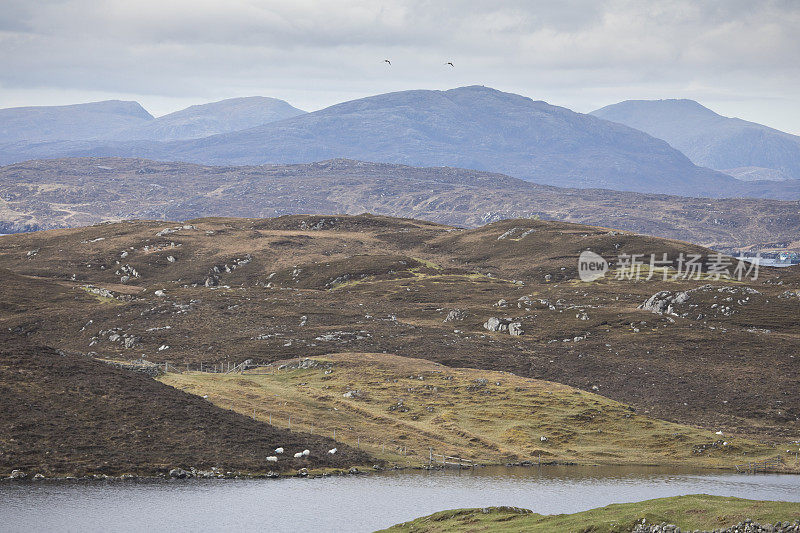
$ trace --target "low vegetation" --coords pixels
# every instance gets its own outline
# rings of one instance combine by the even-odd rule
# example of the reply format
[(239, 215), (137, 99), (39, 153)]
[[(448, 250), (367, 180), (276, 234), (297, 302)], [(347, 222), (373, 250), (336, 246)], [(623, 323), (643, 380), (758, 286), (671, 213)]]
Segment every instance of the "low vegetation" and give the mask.
[(793, 250), (800, 249), (797, 202), (746, 198), (724, 199), (695, 198), (595, 189), (568, 189), (541, 185), (493, 173), (451, 168), (423, 168), (342, 160), (307, 164), (260, 167), (211, 167), (185, 163), (116, 158), (76, 158), (29, 161), (0, 168), (0, 233), (79, 226), (126, 218), (177, 220), (235, 214), (248, 217), (270, 217), (285, 213), (375, 213), (473, 227), (500, 219), (534, 217), (603, 226), (688, 241), (726, 249), (755, 246), (776, 251), (783, 244)]
[[(794, 466), (800, 431), (797, 349), (800, 338), (800, 272), (796, 268), (764, 269), (756, 281), (662, 279), (658, 272), (649, 280), (614, 279), (618, 263), (603, 280), (587, 283), (577, 280), (577, 256), (588, 249), (612, 261), (620, 254), (704, 254), (712, 252), (699, 246), (598, 227), (530, 219), (503, 221), (468, 230), (428, 222), (371, 215), (349, 216), (298, 215), (263, 219), (208, 218), (181, 222), (137, 221), (0, 236), (0, 329), (14, 338), (63, 351), (80, 360), (146, 361), (176, 368), (230, 368), (245, 361), (264, 364), (293, 359), (329, 357), (331, 374), (318, 369), (282, 369), (274, 377), (189, 375), (168, 378), (194, 380), (178, 385), (243, 415), (288, 428), (288, 415), (293, 415), (292, 436), (299, 429), (343, 441), (402, 465), (421, 464), (434, 451), (490, 462), (683, 463), (726, 467), (775, 454)], [(373, 358), (377, 369), (330, 354), (394, 354), (408, 359), (398, 366)], [(5, 419), (7, 427), (30, 427), (28, 411), (14, 409)], [(49, 464), (48, 446), (32, 446), (26, 464)], [(430, 369), (472, 368), (470, 375), (453, 374), (457, 389)], [(538, 381), (557, 382), (547, 393), (532, 393)], [(516, 324), (513, 330), (491, 330), (490, 324)], [(48, 439), (65, 429), (57, 424)], [(429, 373), (423, 380), (404, 377)], [(35, 427), (29, 442), (38, 443)]]
[(568, 515), (539, 515), (523, 509), (507, 507), (445, 511), (394, 526), (384, 531), (396, 533), (433, 533), (478, 531), (485, 532), (564, 532), (621, 533), (630, 531), (644, 520), (649, 524), (671, 523), (686, 531), (701, 530), (715, 530), (728, 527), (749, 520), (763, 524), (800, 520), (800, 503), (761, 501), (705, 495), (688, 495), (633, 503), (617, 504)]
[(775, 448), (749, 440), (642, 416), (634, 408), (598, 395), (555, 383), (520, 377), (511, 373), (447, 367), (428, 361), (385, 354), (338, 353), (314, 358), (277, 362), (269, 367), (228, 374), (197, 372), (169, 373), (158, 378), (164, 383), (207, 398), (215, 405), (298, 431), (325, 435), (346, 443), (403, 466), (429, 463), (432, 454), (443, 454), (485, 464), (557, 462), (588, 464), (670, 464), (731, 468), (736, 464), (777, 455)]
[[(371, 466), (375, 463), (367, 454), (323, 437), (287, 431), (217, 407), (200, 397), (184, 393), (162, 384), (143, 374), (115, 367), (103, 362), (34, 345), (7, 333), (0, 333), (0, 463), (0, 479), (17, 470), (29, 478), (37, 475), (46, 477), (135, 475), (144, 476), (166, 475), (173, 469), (198, 470), (220, 475), (280, 473), (294, 475), (302, 468), (313, 470), (348, 469), (353, 466)], [(280, 446), (287, 450), (276, 463), (265, 460)], [(309, 456), (294, 458), (292, 454), (309, 449)], [(337, 446), (336, 455), (327, 452)]]

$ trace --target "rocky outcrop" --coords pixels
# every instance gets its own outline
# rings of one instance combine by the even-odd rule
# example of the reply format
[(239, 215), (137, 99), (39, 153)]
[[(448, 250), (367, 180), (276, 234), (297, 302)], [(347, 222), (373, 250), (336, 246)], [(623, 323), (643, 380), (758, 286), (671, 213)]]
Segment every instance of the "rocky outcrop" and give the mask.
[(675, 306), (685, 303), (688, 299), (689, 295), (687, 291), (675, 293), (671, 291), (659, 291), (646, 300), (644, 303), (638, 306), (639, 309), (650, 311), (659, 314), (667, 314), (676, 315)]
[(462, 321), (467, 318), (468, 314), (464, 310), (458, 309), (454, 309), (449, 311), (443, 322), (447, 322)]
[(487, 330), (493, 332), (506, 332), (514, 336), (524, 335), (524, 331), (522, 322), (506, 318), (491, 317), (484, 323), (483, 327)]
[(508, 330), (510, 335), (515, 336), (520, 336), (524, 334), (524, 330), (521, 322), (511, 322), (508, 326)]
[[(695, 317), (699, 320), (710, 315), (717, 315), (730, 316), (735, 312), (737, 307), (748, 305), (753, 297), (760, 294), (758, 290), (748, 287), (735, 287), (725, 286), (719, 287), (708, 284), (689, 290), (677, 292), (669, 291), (660, 291), (654, 294), (637, 308), (663, 315), (670, 315), (687, 318), (691, 315), (689, 311), (693, 309), (698, 313)], [(711, 293), (711, 299), (716, 301), (710, 304), (697, 299), (695, 304), (690, 302), (696, 293)], [(695, 318), (693, 311), (691, 318)]]
[[(735, 525), (725, 528), (720, 528), (709, 531), (691, 530), (697, 533), (758, 533), (762, 532), (779, 533), (797, 532), (800, 531), (800, 520), (777, 522), (773, 524), (760, 524), (751, 520), (747, 519)], [(681, 533), (683, 530), (676, 525), (664, 523), (658, 524), (647, 524), (644, 518), (642, 522), (635, 527), (631, 533)], [(684, 532), (689, 533), (689, 529)]]
[(190, 473), (180, 468), (174, 468), (169, 471), (169, 477), (176, 479), (185, 479), (191, 477)]
[(504, 319), (496, 317), (491, 317), (484, 323), (483, 327), (487, 330), (493, 332), (508, 332), (508, 326), (511, 321), (508, 319)]

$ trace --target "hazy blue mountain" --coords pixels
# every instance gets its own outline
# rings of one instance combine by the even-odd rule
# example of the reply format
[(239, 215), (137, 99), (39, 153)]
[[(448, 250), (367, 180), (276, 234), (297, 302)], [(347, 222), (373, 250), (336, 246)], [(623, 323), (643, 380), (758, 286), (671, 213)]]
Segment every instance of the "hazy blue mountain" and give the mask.
[(604, 107), (591, 113), (595, 116), (630, 126), (666, 141), (689, 157), (695, 164), (729, 172), (738, 178), (748, 180), (759, 179), (778, 180), (790, 178), (800, 179), (800, 137), (759, 124), (735, 118), (724, 117), (692, 100), (669, 99), (665, 100), (631, 100)]
[(749, 167), (740, 167), (728, 169), (721, 169), (721, 171), (743, 181), (784, 181), (794, 179), (781, 170), (761, 167), (747, 166)]
[(338, 104), (325, 109), (252, 129), (167, 145), (161, 158), (217, 164), (245, 164), (306, 162), (339, 157), (422, 166), (451, 166), (500, 172), (535, 182), (570, 187), (597, 187), (624, 190), (692, 195), (716, 195), (721, 189), (738, 182), (726, 175), (696, 166), (682, 154), (664, 142), (637, 130), (525, 97), (480, 86), (472, 86), (445, 91), (416, 90), (384, 94)]
[(445, 91), (416, 90), (384, 94), (334, 105), (326, 109), (243, 130), (190, 140), (168, 141), (106, 139), (27, 143), (23, 142), (0, 144), (0, 163), (5, 164), (28, 159), (87, 156), (117, 156), (226, 165), (301, 163), (338, 158), (346, 158), (421, 166), (451, 166), (502, 173), (538, 183), (567, 187), (608, 189), (693, 196), (724, 197), (747, 196), (783, 198), (784, 189), (778, 181), (766, 186), (759, 181), (749, 184), (713, 170), (697, 166), (667, 142), (630, 127), (520, 96), (477, 85)]
[(7, 143), (27, 141), (88, 140), (102, 138), (121, 129), (146, 124), (155, 119), (137, 102), (112, 100), (107, 101), (61, 106), (24, 107), (0, 109), (0, 142)]
[(166, 141), (184, 139), (193, 139), (250, 128), (304, 114), (305, 112), (292, 106), (283, 100), (258, 96), (254, 97), (234, 98), (211, 103), (193, 106), (158, 118), (151, 122), (123, 130), (109, 137), (114, 140), (147, 140)]

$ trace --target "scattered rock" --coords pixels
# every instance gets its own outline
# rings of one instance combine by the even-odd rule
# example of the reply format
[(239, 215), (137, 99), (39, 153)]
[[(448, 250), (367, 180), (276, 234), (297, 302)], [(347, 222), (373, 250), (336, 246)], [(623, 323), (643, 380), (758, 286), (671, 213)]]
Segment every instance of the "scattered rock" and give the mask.
[(482, 325), (486, 330), (494, 332), (506, 332), (514, 336), (524, 335), (524, 330), (522, 322), (505, 318), (491, 317)]
[(185, 479), (191, 477), (190, 473), (180, 468), (174, 468), (169, 471), (169, 477), (176, 479)]
[(512, 322), (508, 324), (508, 331), (510, 335), (515, 336), (520, 336), (524, 334), (524, 331), (521, 322)]
[(484, 323), (483, 327), (489, 331), (494, 332), (499, 332), (508, 331), (508, 326), (511, 321), (508, 319), (503, 319), (496, 317), (491, 317)]
[(467, 318), (468, 314), (464, 310), (458, 309), (454, 309), (449, 311), (443, 322), (447, 322), (462, 321)]

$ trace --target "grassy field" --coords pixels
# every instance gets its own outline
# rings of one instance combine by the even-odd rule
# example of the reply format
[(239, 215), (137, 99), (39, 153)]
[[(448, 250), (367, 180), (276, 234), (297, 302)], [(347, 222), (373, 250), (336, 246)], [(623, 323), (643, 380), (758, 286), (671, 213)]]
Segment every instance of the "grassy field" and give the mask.
[(703, 467), (733, 468), (735, 464), (779, 455), (779, 450), (756, 442), (639, 415), (630, 407), (598, 395), (556, 383), (526, 378), (503, 372), (451, 368), (427, 361), (384, 354), (344, 353), (276, 363), (272, 369), (251, 370), (243, 374), (171, 373), (159, 378), (165, 383), (185, 391), (206, 397), (214, 404), (279, 426), (331, 437), (354, 446), (399, 466), (417, 466), (429, 462), (430, 452), (466, 458), (484, 464), (529, 461), (534, 463), (555, 461), (588, 464), (676, 464)]
[(595, 533), (628, 532), (642, 519), (646, 519), (648, 524), (659, 524), (663, 522), (676, 525), (687, 531), (698, 529), (710, 530), (727, 527), (748, 519), (762, 524), (797, 520), (800, 516), (800, 503), (761, 501), (703, 495), (689, 495), (633, 503), (617, 504), (568, 515), (539, 515), (526, 510), (507, 507), (444, 511), (391, 527), (384, 531), (424, 533), (472, 531), (501, 532), (523, 531), (530, 532), (591, 532)]

